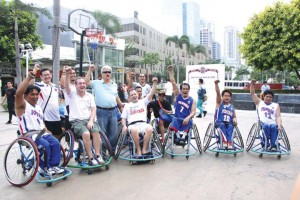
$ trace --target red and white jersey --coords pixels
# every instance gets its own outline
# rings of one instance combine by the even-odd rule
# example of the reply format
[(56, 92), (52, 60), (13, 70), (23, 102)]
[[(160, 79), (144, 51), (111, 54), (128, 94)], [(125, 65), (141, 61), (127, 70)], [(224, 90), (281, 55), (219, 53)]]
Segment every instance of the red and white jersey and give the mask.
[(265, 104), (265, 102), (261, 100), (257, 108), (259, 118), (261, 122), (268, 124), (276, 124), (276, 117), (277, 119), (276, 113), (278, 106), (278, 104), (273, 102), (270, 104), (269, 105)]
[(145, 98), (138, 100), (139, 101), (135, 103), (131, 102), (125, 105), (121, 117), (127, 119), (128, 124), (131, 124), (132, 122), (139, 121), (147, 121), (147, 106), (149, 102), (148, 97)]
[(35, 130), (41, 130), (45, 128), (45, 126), (43, 120), (43, 112), (40, 106), (38, 105), (33, 106), (26, 101), (26, 108), (24, 113), (22, 116), (18, 116), (19, 124), (19, 130), (22, 135), (23, 135), (27, 132)]

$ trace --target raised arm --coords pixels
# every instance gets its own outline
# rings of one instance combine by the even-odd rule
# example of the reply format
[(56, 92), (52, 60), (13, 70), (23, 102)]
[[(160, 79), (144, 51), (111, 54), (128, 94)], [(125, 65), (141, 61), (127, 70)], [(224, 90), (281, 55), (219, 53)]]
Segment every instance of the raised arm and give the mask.
[(255, 89), (254, 86), (256, 82), (256, 80), (252, 80), (250, 86), (250, 92), (252, 99), (256, 106), (258, 106), (258, 105), (260, 101), (260, 100), (255, 93)]
[(24, 98), (24, 94), (26, 90), (28, 85), (30, 85), (30, 83), (35, 77), (35, 75), (34, 70), (33, 72), (29, 72), (28, 76), (21, 82), (17, 89), (15, 97), (15, 111), (17, 116), (22, 116), (24, 114), (26, 107), (26, 103)]
[(128, 86), (128, 88), (132, 88), (133, 87), (133, 83), (132, 76), (134, 74), (132, 74), (130, 69), (126, 69), (126, 82)]
[(157, 77), (153, 77), (152, 81), (153, 83), (150, 93), (147, 95), (148, 101), (151, 101), (153, 97), (153, 95), (154, 95), (156, 91), (157, 85), (158, 80)]
[(69, 66), (63, 66), (63, 70), (60, 80), (60, 86), (63, 90), (65, 87), (65, 82), (66, 74), (66, 70), (65, 69)]
[(95, 66), (94, 65), (90, 65), (88, 72), (86, 73), (85, 80), (86, 86), (90, 86), (91, 84), (91, 79), (90, 81), (91, 77), (91, 73), (95, 70)]
[(32, 72), (34, 73), (31, 73), (33, 78), (30, 80), (29, 85), (34, 85), (35, 83), (35, 78), (37, 71), (41, 70), (40, 69), (40, 65), (39, 64), (35, 64), (33, 71)]
[(173, 66), (168, 66), (168, 71), (171, 84), (172, 82), (174, 96), (175, 96), (176, 98), (179, 93), (179, 91), (174, 77)]
[(216, 98), (216, 109), (219, 108), (222, 102), (222, 100), (220, 90), (218, 83), (221, 82), (219, 80), (215, 80), (214, 82), (215, 84)]
[(64, 87), (66, 91), (66, 92), (69, 96), (71, 94), (70, 81), (70, 73), (72, 72), (71, 67), (67, 66), (64, 66), (65, 73), (64, 82)]

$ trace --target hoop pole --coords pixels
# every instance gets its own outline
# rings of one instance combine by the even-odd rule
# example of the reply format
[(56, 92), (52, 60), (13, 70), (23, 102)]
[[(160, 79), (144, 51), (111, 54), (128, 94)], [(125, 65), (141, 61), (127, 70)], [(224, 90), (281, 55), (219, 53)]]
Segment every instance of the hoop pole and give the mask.
[(87, 33), (85, 32), (87, 31), (83, 30), (81, 35), (80, 46), (80, 61), (79, 72), (79, 76), (83, 76), (82, 70), (83, 64), (83, 41), (84, 35)]

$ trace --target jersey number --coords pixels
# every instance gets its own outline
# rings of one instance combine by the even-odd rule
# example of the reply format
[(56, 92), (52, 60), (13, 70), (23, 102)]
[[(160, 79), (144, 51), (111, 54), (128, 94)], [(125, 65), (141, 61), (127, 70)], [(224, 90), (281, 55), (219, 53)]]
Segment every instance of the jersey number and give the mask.
[(267, 112), (264, 113), (266, 118), (271, 119), (273, 119), (271, 117), (271, 113)]
[(230, 120), (230, 116), (226, 115), (224, 115), (224, 121), (229, 122)]
[(180, 112), (182, 112), (184, 108), (185, 107), (181, 106)]

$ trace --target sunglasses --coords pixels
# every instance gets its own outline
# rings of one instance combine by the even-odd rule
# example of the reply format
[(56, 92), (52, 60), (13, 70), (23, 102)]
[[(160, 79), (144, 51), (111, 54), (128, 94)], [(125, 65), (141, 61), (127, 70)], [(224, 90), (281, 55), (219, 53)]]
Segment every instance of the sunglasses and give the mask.
[(103, 71), (102, 73), (106, 74), (105, 73), (111, 74), (111, 71)]

